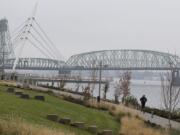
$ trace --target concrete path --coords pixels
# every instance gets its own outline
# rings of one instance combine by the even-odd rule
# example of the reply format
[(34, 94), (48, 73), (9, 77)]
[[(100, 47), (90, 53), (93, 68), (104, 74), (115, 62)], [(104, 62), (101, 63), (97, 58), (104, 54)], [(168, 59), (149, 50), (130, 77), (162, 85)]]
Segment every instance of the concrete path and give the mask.
[[(159, 125), (162, 127), (166, 128), (170, 125), (167, 124), (169, 124), (169, 120), (165, 118), (154, 115), (152, 115), (148, 113), (143, 114), (141, 111), (141, 115), (143, 119), (144, 117), (144, 120), (149, 121), (152, 123), (156, 123), (154, 124)], [(171, 124), (172, 128), (180, 130), (180, 123), (175, 121), (171, 121)]]
[[(141, 112), (141, 111), (130, 108), (120, 105), (118, 105), (111, 103), (108, 102), (108, 104), (117, 105), (115, 106), (123, 108), (123, 110), (128, 110), (126, 111), (132, 112), (139, 116), (141, 118), (145, 120), (146, 121), (150, 121), (150, 122), (165, 128), (169, 127), (168, 126), (168, 119), (154, 115), (144, 112), (146, 113)], [(51, 89), (55, 94), (60, 95), (65, 95), (72, 96), (74, 98), (78, 99), (82, 99), (83, 97), (83, 96), (71, 93), (60, 91), (55, 90)], [(171, 119), (171, 124), (172, 128), (179, 130), (180, 130), (180, 123), (175, 121), (172, 121)], [(50, 89), (41, 87), (35, 86), (31, 86), (31, 88), (43, 91), (47, 91)], [(103, 102), (105, 102), (104, 100)]]

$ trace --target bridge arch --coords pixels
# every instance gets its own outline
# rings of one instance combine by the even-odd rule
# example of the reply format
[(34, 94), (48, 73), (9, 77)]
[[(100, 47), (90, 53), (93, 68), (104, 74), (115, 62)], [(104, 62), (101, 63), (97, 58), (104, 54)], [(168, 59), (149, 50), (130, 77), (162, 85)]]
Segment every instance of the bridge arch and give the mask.
[(102, 65), (106, 65), (108, 68), (121, 69), (165, 69), (165, 70), (171, 66), (175, 67), (180, 64), (179, 63), (180, 60), (178, 56), (167, 53), (155, 51), (147, 50), (104, 50), (100, 51), (96, 51), (84, 53), (79, 54), (71, 56), (67, 61), (66, 64), (70, 66), (76, 67), (87, 68), (99, 67), (100, 62), (102, 62)]

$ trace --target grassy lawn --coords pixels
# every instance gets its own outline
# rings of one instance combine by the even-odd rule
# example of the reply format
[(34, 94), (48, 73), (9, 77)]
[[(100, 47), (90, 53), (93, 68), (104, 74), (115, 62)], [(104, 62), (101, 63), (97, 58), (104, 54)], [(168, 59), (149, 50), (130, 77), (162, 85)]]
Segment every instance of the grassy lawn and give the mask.
[(4, 86), (0, 86), (0, 119), (4, 119), (10, 116), (21, 118), (22, 118), (29, 122), (38, 124), (43, 125), (54, 128), (59, 128), (74, 132), (79, 135), (88, 135), (90, 134), (85, 131), (77, 129), (50, 121), (46, 119), (46, 115), (49, 114), (57, 114), (61, 117), (68, 117), (72, 119), (74, 121), (82, 121), (89, 125), (96, 125), (101, 129), (112, 129), (114, 133), (114, 135), (118, 134), (119, 129), (120, 125), (112, 116), (108, 114), (108, 112), (92, 109), (79, 105), (68, 102), (44, 93), (40, 93), (32, 91), (26, 90), (16, 89), (16, 91), (22, 91), (25, 93), (29, 94), (32, 98), (36, 95), (41, 95), (45, 96), (46, 101), (45, 102), (39, 101), (32, 99), (28, 100), (22, 99), (18, 97), (13, 94), (5, 92), (5, 90), (8, 88)]

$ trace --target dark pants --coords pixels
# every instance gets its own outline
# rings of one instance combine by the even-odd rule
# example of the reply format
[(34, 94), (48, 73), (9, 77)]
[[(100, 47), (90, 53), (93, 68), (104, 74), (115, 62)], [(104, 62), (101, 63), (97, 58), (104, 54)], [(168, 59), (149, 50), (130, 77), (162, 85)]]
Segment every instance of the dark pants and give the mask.
[(145, 102), (141, 102), (141, 109), (142, 111), (145, 107)]

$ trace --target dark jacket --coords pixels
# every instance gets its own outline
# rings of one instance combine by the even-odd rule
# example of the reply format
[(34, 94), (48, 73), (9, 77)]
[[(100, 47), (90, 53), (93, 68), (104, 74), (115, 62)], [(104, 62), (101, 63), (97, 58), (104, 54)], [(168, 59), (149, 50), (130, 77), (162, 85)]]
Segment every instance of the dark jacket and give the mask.
[(146, 103), (147, 102), (147, 98), (144, 96), (140, 98), (141, 103)]

